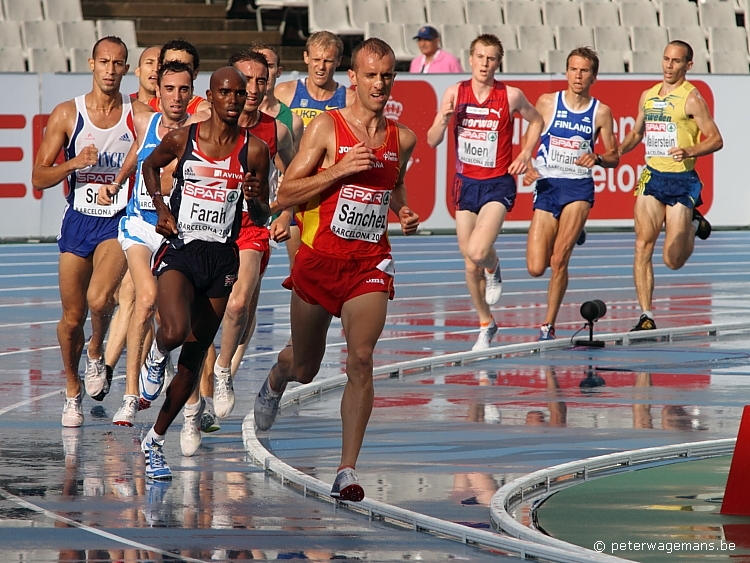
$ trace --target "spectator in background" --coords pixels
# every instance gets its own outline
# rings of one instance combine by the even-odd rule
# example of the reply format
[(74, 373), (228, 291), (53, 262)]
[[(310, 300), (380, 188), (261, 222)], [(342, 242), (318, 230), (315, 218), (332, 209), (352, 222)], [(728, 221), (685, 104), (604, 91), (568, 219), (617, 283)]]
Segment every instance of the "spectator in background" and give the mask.
[(429, 26), (424, 26), (419, 29), (417, 35), (412, 39), (417, 40), (419, 50), (423, 54), (412, 60), (410, 67), (410, 73), (462, 73), (464, 71), (460, 62), (456, 57), (440, 48), (440, 36), (436, 28)]

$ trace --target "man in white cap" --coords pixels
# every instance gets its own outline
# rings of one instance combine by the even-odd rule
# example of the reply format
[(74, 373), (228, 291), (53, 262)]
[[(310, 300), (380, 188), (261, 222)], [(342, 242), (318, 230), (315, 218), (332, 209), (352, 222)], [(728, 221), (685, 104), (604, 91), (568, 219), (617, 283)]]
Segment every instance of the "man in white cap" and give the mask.
[(412, 60), (410, 67), (410, 73), (464, 73), (461, 63), (456, 57), (440, 48), (440, 37), (437, 29), (428, 25), (420, 28), (417, 35), (412, 38), (417, 41), (421, 55)]

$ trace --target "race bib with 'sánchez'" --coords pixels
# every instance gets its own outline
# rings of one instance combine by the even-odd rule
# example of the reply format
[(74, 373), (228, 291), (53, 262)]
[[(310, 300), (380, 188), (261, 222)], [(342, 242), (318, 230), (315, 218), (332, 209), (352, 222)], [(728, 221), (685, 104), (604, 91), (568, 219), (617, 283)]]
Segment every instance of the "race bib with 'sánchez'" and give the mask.
[(677, 147), (677, 124), (669, 122), (645, 122), (646, 157), (665, 157), (669, 156), (669, 149)]
[(354, 185), (343, 185), (340, 190), (336, 209), (331, 224), (331, 231), (340, 238), (375, 243), (379, 242), (386, 230), (391, 194), (391, 190), (376, 190)]
[(485, 168), (495, 168), (498, 142), (498, 133), (495, 131), (485, 131), (458, 127), (458, 158), (462, 163), (469, 164)]

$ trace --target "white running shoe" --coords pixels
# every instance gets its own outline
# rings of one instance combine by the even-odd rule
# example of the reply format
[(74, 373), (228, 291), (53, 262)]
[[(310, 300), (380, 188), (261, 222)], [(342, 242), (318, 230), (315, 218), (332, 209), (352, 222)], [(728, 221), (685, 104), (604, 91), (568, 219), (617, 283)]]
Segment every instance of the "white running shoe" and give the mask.
[(267, 377), (262, 386), (255, 401), (254, 408), (254, 415), (255, 427), (259, 430), (264, 431), (271, 428), (278, 413), (281, 398), (286, 388), (285, 383), (281, 391), (277, 392), (272, 390), (269, 383), (269, 378)]
[(235, 394), (233, 388), (233, 380), (230, 372), (217, 373), (215, 369), (213, 376), (214, 378), (214, 391), (213, 398), (216, 417), (225, 418), (229, 416), (233, 410), (235, 403)]
[(488, 305), (494, 305), (500, 300), (502, 293), (502, 285), (500, 265), (499, 259), (497, 265), (493, 272), (489, 273), (484, 268), (485, 282), (486, 280), (485, 300)]
[(494, 319), (489, 325), (485, 327), (481, 327), (478, 338), (475, 344), (472, 348), (472, 351), (484, 350), (489, 348), (492, 339), (498, 331), (498, 327)]
[(180, 434), (180, 443), (183, 456), (190, 457), (194, 455), (198, 449), (201, 443), (201, 437), (200, 422), (204, 411), (205, 403), (201, 397), (197, 411), (193, 413), (188, 413), (187, 406), (183, 409), (184, 421)]
[(338, 471), (337, 475), (332, 487), (331, 496), (343, 500), (355, 502), (361, 501), (365, 496), (364, 491), (360, 484), (355, 470), (351, 468), (347, 467)]
[(113, 418), (113, 424), (123, 426), (131, 427), (134, 425), (136, 414), (138, 407), (139, 397), (135, 395), (124, 395), (122, 405), (115, 414)]
[(97, 359), (92, 359), (86, 354), (86, 367), (84, 377), (86, 391), (91, 398), (98, 401), (102, 401), (109, 391), (110, 387), (111, 375), (108, 379), (108, 373), (103, 358)]
[(70, 428), (76, 428), (82, 426), (84, 419), (82, 404), (83, 392), (81, 392), (75, 397), (65, 397), (64, 407), (61, 420), (62, 426)]
[(145, 362), (140, 371), (140, 389), (141, 397), (148, 401), (155, 401), (163, 389), (165, 378), (165, 372), (167, 368), (167, 364), (171, 362), (169, 353), (163, 355), (157, 348), (156, 340), (154, 340)]

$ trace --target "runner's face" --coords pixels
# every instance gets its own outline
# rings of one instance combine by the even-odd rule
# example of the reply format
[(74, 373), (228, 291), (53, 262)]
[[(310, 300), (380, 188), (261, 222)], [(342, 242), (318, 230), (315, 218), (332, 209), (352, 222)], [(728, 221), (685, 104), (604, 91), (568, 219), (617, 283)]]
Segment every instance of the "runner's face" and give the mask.
[(231, 125), (236, 124), (243, 109), (247, 95), (245, 82), (240, 75), (232, 73), (216, 83), (214, 87), (207, 91), (207, 99), (211, 103), (213, 112), (224, 122)]
[(349, 77), (356, 90), (357, 96), (361, 104), (366, 108), (376, 112), (382, 112), (389, 98), (395, 76), (395, 59), (390, 56), (382, 57), (367, 51), (363, 50), (358, 53), (358, 64), (356, 72), (349, 70)]
[(691, 69), (693, 65), (692, 61), (688, 62), (686, 58), (687, 54), (687, 49), (678, 45), (667, 45), (663, 55), (662, 64), (664, 81), (668, 84), (676, 84), (685, 78), (687, 71)]
[(494, 75), (500, 65), (500, 59), (497, 47), (476, 43), (474, 51), (469, 60), (472, 72), (472, 77), (479, 82), (484, 82), (494, 79)]
[(589, 90), (595, 79), (592, 68), (592, 61), (583, 57), (577, 56), (570, 57), (566, 71), (566, 75), (569, 89), (576, 94), (583, 94), (587, 95)]
[(323, 87), (332, 80), (333, 75), (341, 60), (339, 55), (335, 46), (325, 48), (317, 46), (311, 46), (310, 52), (304, 52), (304, 61), (308, 68), (308, 77), (317, 87)]
[(154, 96), (156, 95), (157, 83), (158, 57), (160, 48), (152, 47), (145, 50), (142, 54), (139, 66), (136, 68), (135, 73), (138, 76), (140, 85), (145, 91)]
[(247, 95), (244, 107), (244, 112), (251, 113), (257, 111), (262, 102), (265, 97), (267, 89), (267, 71), (265, 67), (259, 63), (254, 61), (242, 61), (233, 65), (247, 78), (247, 88), (246, 86)]
[(194, 60), (192, 55), (186, 51), (178, 50), (173, 50), (169, 49), (165, 53), (163, 62), (177, 61), (188, 65), (192, 70), (195, 79), (197, 74), (194, 68)]
[(95, 59), (89, 59), (89, 66), (93, 73), (95, 83), (101, 91), (108, 94), (118, 92), (119, 91), (122, 78), (127, 72), (130, 66), (126, 64), (126, 50), (120, 45), (108, 41), (104, 41), (98, 45)]
[(282, 68), (279, 64), (279, 60), (276, 54), (272, 51), (268, 49), (257, 51), (267, 59), (269, 73), (267, 89), (272, 91), (275, 86), (276, 80), (281, 76)]
[(180, 73), (167, 72), (162, 78), (159, 93), (161, 100), (161, 106), (163, 111), (167, 118), (173, 121), (179, 121), (184, 117), (187, 112), (187, 106), (193, 96), (192, 76), (187, 72), (178, 72)]

